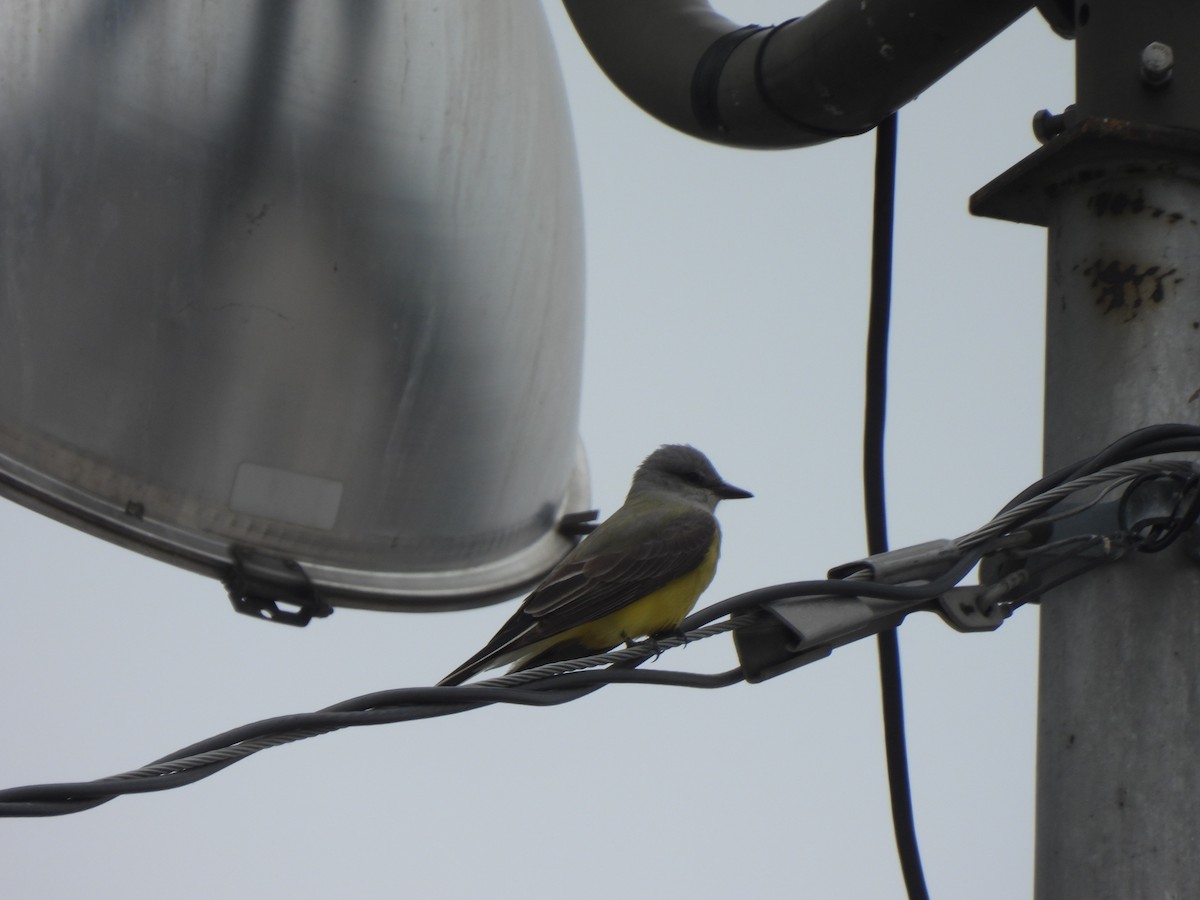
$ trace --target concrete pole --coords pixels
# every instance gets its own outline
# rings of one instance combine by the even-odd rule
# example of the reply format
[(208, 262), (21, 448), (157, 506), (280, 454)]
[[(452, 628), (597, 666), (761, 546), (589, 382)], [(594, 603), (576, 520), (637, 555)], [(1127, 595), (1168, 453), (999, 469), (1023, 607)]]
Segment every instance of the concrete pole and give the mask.
[[(1049, 122), (1051, 132), (1062, 128), (1043, 148), (974, 196), (971, 208), (981, 214), (1045, 225), (1049, 229), (1044, 463), (1049, 471), (1088, 455), (1132, 429), (1155, 423), (1200, 423), (1200, 123), (1200, 8), (1195, 4), (1149, 0), (1096, 0), (1076, 4), (1078, 104), (1069, 116)], [(1134, 555), (1052, 591), (1042, 602), (1038, 722), (1035, 890), (1038, 900), (1200, 897), (1200, 570), (1180, 542), (1157, 556)]]
[[(1037, 762), (1036, 896), (1042, 900), (1200, 897), (1200, 566), (1186, 558), (1181, 541), (1162, 554), (1129, 558), (1052, 592), (1042, 603)], [(1044, 462), (1049, 471), (1085, 456), (1130, 430), (1154, 423), (1200, 421), (1200, 184), (1194, 175), (1113, 174), (1072, 186), (1050, 212)]]

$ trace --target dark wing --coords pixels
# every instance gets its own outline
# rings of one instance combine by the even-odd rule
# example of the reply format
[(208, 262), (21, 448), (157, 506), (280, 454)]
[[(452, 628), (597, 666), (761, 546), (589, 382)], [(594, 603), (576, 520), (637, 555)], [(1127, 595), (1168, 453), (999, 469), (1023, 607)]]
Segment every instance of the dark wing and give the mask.
[(516, 658), (520, 650), (587, 622), (601, 619), (697, 568), (710, 550), (718, 527), (712, 514), (683, 503), (627, 503), (584, 540), (541, 583), (487, 645), (438, 684), (457, 684), (500, 660)]
[(697, 568), (709, 552), (718, 527), (711, 514), (682, 503), (645, 509), (623, 507), (559, 565), (527, 599), (521, 610), (536, 621), (542, 638), (613, 613)]

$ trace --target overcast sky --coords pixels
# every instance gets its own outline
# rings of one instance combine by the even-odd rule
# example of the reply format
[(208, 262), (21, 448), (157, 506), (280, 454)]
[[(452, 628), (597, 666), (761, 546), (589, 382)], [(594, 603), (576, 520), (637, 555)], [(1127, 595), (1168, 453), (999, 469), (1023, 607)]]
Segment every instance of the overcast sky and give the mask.
[[(259, 754), (189, 788), (123, 798), (75, 817), (0, 821), (4, 891), (11, 896), (137, 898), (231, 896), (479, 897), (902, 898), (888, 809), (874, 642), (866, 641), (770, 682), (701, 693), (674, 688), (615, 687), (557, 709), (492, 708), (448, 718), (334, 734)], [(706, 452), (727, 480), (756, 492), (756, 499), (723, 505), (724, 557), (705, 602), (775, 582), (812, 578), (864, 553), (859, 459), (874, 136), (802, 150), (764, 153), (710, 146), (673, 132), (628, 103), (593, 65), (558, 6), (546, 3), (575, 119), (586, 218), (588, 309), (581, 431), (592, 469), (593, 501), (606, 515), (620, 504), (636, 463), (661, 442), (690, 442)], [(0, 503), (0, 552), (8, 573), (0, 638), (0, 698), (6, 721), (0, 755), (2, 785), (90, 779), (136, 767), (176, 747), (257, 718), (310, 710), (377, 689), (430, 684), (489, 639), (512, 605), (428, 616), (343, 610), (300, 631), (234, 615), (219, 584), (91, 538), (7, 502)], [(1031, 13), (901, 113), (887, 474), (892, 546), (958, 535), (981, 524), (1041, 471), (1044, 234), (1040, 229), (969, 217), (968, 195), (1035, 149), (1029, 118), (1041, 107), (1059, 110), (1073, 99), (1071, 48)], [(916, 614), (901, 629), (916, 824), (933, 897), (1006, 900), (1031, 894), (1037, 611), (1026, 607), (992, 635), (958, 635), (929, 614)], [(667, 654), (658, 665), (712, 672), (734, 665), (731, 642), (718, 638)], [(716, 6), (738, 22), (781, 22), (816, 4), (726, 0)]]

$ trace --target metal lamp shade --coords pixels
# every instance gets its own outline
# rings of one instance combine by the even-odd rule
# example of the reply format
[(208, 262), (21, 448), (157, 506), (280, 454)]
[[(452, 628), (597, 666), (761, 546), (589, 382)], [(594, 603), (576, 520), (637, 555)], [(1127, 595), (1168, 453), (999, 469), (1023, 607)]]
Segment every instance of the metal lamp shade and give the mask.
[(560, 514), (586, 505), (586, 475), (577, 440), (582, 334), (582, 244), (578, 176), (561, 79), (539, 3), (288, 0), (7, 0), (0, 10), (0, 488), (8, 497), (124, 544), (203, 572), (223, 575), (241, 546), (296, 562), (333, 604), (402, 609), (463, 606), (509, 597), (540, 577), (570, 546), (554, 529)]

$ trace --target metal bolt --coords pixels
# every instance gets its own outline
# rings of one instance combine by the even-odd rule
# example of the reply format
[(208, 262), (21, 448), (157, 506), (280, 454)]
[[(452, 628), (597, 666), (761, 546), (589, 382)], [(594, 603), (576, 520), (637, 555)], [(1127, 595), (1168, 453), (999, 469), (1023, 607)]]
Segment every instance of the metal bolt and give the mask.
[(1032, 121), (1032, 128), (1035, 136), (1040, 143), (1045, 143), (1062, 132), (1066, 126), (1065, 114), (1052, 114), (1047, 108), (1035, 112)]
[(1169, 45), (1156, 41), (1149, 44), (1141, 51), (1141, 75), (1145, 85), (1156, 88), (1162, 87), (1171, 79), (1174, 62), (1173, 50)]

